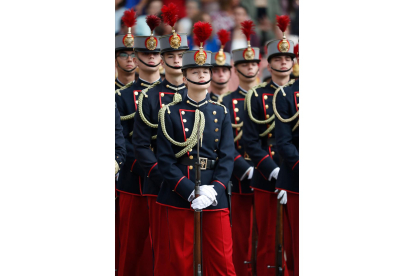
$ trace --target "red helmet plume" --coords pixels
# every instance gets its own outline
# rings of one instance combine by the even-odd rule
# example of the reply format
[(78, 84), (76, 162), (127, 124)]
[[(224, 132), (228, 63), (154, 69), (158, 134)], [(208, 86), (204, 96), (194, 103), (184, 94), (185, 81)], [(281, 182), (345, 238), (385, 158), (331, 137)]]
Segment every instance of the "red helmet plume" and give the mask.
[(135, 12), (132, 7), (130, 10), (125, 10), (124, 14), (121, 19), (127, 27), (132, 27), (136, 24), (137, 20), (136, 17), (136, 12)]
[(172, 27), (174, 27), (174, 26), (178, 19), (178, 10), (177, 6), (173, 3), (169, 3), (168, 6), (164, 5), (161, 10), (162, 14), (162, 17), (164, 22)]
[(241, 27), (241, 29), (244, 34), (246, 37), (249, 42), (250, 40), (250, 35), (255, 33), (254, 28), (255, 25), (254, 25), (253, 21), (249, 20), (248, 20), (241, 22), (242, 29)]
[(220, 29), (217, 33), (219, 39), (221, 43), (221, 46), (224, 47), (226, 43), (230, 40), (230, 32), (224, 29)]
[(276, 18), (277, 24), (280, 30), (284, 33), (286, 30), (290, 22), (290, 19), (288, 15), (284, 15), (280, 16), (276, 15)]

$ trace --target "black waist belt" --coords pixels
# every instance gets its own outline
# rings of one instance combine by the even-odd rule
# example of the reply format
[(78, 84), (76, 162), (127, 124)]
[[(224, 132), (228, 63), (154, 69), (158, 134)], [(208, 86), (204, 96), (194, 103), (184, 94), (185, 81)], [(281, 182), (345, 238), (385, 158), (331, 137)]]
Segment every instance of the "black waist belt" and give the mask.
[[(202, 157), (200, 157), (200, 166), (201, 170), (212, 170), (214, 169), (216, 164), (216, 160), (213, 160)], [(193, 166), (195, 170), (195, 164), (197, 160), (197, 157), (193, 157), (193, 159), (189, 159), (191, 158), (187, 156), (184, 156), (178, 159), (178, 163), (188, 166)]]
[(268, 138), (266, 142), (267, 144), (267, 146), (272, 146), (270, 145), (275, 146), (276, 144), (276, 139), (274, 138)]

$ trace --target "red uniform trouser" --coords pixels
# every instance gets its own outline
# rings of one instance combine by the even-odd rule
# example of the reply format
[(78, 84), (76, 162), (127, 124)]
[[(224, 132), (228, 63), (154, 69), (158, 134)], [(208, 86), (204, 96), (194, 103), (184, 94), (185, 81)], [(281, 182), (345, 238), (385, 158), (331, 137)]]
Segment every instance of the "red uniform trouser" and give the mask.
[(117, 198), (115, 201), (115, 276), (119, 275), (118, 274), (119, 256), (119, 246), (120, 248), (119, 241), (119, 230), (118, 232), (119, 226), (119, 201)]
[[(261, 191), (254, 189), (254, 202), (255, 206), (258, 235), (257, 256), (257, 276), (271, 276), (275, 275), (275, 265), (276, 267), (275, 254), (276, 223), (277, 215), (277, 194), (275, 193)], [(299, 276), (299, 195), (288, 192), (288, 199), (284, 209), (283, 229), (284, 233), (284, 249), (286, 265), (285, 275), (294, 276)], [(272, 269), (267, 267), (272, 265)]]
[(119, 217), (119, 224), (118, 228), (120, 248), (119, 249), (119, 255), (118, 276), (142, 276), (153, 275), (153, 254), (151, 246), (151, 242), (149, 232), (149, 224), (148, 205), (146, 197), (132, 195), (120, 192), (119, 195), (119, 211), (117, 210)]
[(154, 276), (169, 276), (170, 274), (168, 263), (169, 263), (169, 242), (168, 235), (167, 212), (167, 207), (156, 203), (156, 196), (148, 196), (149, 216), (150, 225), (152, 242), (153, 242), (154, 260)]
[[(232, 238), (229, 217), (229, 209), (217, 211), (202, 211), (202, 254), (203, 276), (236, 276), (235, 270), (232, 260)], [(168, 232), (170, 248), (170, 258), (169, 267), (171, 276), (193, 276), (193, 253), (194, 231), (194, 211), (189, 209), (180, 209), (167, 207)]]
[(252, 276), (251, 265), (243, 263), (246, 261), (250, 262), (251, 258), (251, 243), (253, 200), (253, 195), (232, 194), (231, 201), (232, 199), (232, 226), (233, 248), (233, 261), (235, 269), (237, 276)]

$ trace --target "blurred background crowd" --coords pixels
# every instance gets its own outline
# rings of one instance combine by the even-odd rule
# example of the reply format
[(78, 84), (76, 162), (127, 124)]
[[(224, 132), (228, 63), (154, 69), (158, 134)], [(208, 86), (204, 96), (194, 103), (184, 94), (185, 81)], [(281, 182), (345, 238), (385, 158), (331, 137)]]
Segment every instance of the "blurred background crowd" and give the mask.
[[(194, 23), (199, 21), (210, 22), (214, 28), (211, 36), (207, 41), (204, 47), (205, 50), (216, 52), (220, 49), (220, 42), (217, 38), (217, 31), (221, 29), (225, 29), (231, 32), (231, 40), (225, 45), (224, 52), (231, 52), (232, 50), (247, 47), (247, 42), (245, 37), (242, 32), (240, 23), (245, 20), (252, 20), (256, 26), (255, 29), (256, 34), (251, 37), (251, 46), (260, 48), (262, 59), (260, 67), (264, 69), (267, 65), (265, 49), (265, 44), (270, 40), (275, 39), (282, 39), (282, 34), (276, 25), (276, 15), (290, 15), (291, 22), (286, 33), (288, 39), (293, 40), (297, 45), (299, 37), (299, 0), (173, 0), (115, 0), (115, 35), (127, 34), (128, 28), (123, 25), (121, 18), (126, 9), (134, 8), (138, 16), (136, 25), (132, 31), (135, 35), (148, 36), (152, 33), (144, 20), (147, 15), (156, 15), (161, 18), (161, 10), (162, 6), (174, 2), (179, 8), (179, 19), (175, 27), (178, 33), (187, 33), (188, 37), (188, 43), (190, 50), (195, 50), (199, 48), (193, 44), (193, 27)], [(158, 36), (171, 34), (171, 27), (162, 23), (154, 30), (154, 35)], [(236, 90), (238, 84), (238, 79), (233, 77), (229, 84), (230, 91)], [(262, 69), (258, 77), (262, 81)]]

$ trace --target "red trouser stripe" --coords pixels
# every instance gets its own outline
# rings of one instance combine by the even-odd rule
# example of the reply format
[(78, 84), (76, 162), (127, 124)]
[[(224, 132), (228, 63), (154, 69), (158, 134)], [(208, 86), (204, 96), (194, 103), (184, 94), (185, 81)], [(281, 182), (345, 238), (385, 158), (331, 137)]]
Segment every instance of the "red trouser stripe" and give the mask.
[(148, 206), (146, 197), (129, 195), (125, 193), (119, 193), (119, 222), (118, 230), (119, 234), (119, 241), (120, 245), (119, 252), (118, 276), (140, 276), (153, 275), (153, 257), (149, 235), (149, 225)]

